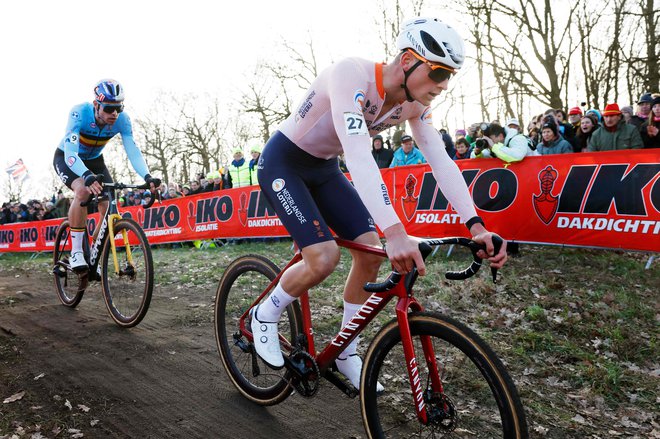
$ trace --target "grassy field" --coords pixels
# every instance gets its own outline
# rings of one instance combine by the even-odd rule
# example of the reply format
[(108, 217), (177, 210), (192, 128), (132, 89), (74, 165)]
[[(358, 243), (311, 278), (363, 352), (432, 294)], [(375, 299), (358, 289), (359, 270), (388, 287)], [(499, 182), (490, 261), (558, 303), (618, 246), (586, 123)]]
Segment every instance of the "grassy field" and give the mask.
[[(444, 280), (444, 271), (465, 266), (469, 261), (469, 253), (457, 250), (448, 257), (442, 250), (429, 260), (428, 275), (418, 280), (416, 297), (428, 309), (449, 315), (465, 323), (481, 335), (503, 359), (516, 383), (526, 408), (532, 437), (580, 437), (591, 438), (622, 437), (659, 438), (660, 370), (658, 339), (660, 316), (660, 261), (656, 261), (646, 270), (647, 254), (615, 251), (555, 248), (523, 245), (519, 257), (511, 259), (501, 272), (499, 283), (493, 284), (488, 270), (483, 270), (474, 278), (460, 283)], [(217, 284), (225, 266), (236, 257), (249, 253), (266, 255), (282, 267), (292, 254), (290, 242), (231, 245), (213, 249), (177, 248), (154, 248), (156, 280), (160, 290), (170, 296), (193, 295), (203, 304), (212, 304)], [(350, 259), (345, 252), (337, 272), (312, 292), (314, 327), (320, 342), (329, 338), (340, 327), (342, 303), (342, 285), (350, 265)], [(26, 255), (1, 255), (0, 270), (9, 272), (13, 267), (29, 265), (40, 271), (51, 263), (46, 255), (29, 260)], [(212, 306), (201, 306), (181, 315), (177, 323), (183, 326), (212, 324)], [(392, 313), (375, 322), (367, 333), (360, 349), (365, 350), (370, 338), (384, 321), (392, 317)]]

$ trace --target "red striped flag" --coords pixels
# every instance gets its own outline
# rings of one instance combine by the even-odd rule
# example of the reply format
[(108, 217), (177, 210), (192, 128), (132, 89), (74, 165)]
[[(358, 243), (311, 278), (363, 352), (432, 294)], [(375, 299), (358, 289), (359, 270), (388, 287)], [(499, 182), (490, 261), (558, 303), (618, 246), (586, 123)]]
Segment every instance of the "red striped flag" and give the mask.
[(28, 172), (27, 168), (22, 159), (19, 158), (14, 164), (6, 168), (6, 172), (13, 178), (15, 182), (19, 182), (25, 180), (28, 176)]

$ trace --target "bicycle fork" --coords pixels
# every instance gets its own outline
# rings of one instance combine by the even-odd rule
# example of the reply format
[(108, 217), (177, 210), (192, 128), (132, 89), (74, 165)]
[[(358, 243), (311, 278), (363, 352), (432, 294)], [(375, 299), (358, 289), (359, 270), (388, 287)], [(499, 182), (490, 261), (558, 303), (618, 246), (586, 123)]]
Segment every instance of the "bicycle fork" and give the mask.
[[(111, 247), (114, 266), (116, 276), (120, 274), (120, 270), (119, 263), (117, 256), (115, 240), (114, 225), (116, 220), (120, 220), (123, 218), (118, 214), (111, 214), (109, 218), (108, 224), (109, 230), (109, 238)], [(128, 265), (132, 267), (133, 265), (132, 255), (129, 241), (126, 229), (121, 230), (123, 241), (124, 246), (126, 253), (127, 261)]]
[[(429, 414), (427, 408), (426, 398), (428, 397), (428, 389), (424, 386), (420, 377), (418, 362), (414, 349), (408, 316), (408, 311), (422, 311), (422, 306), (415, 300), (410, 297), (399, 299), (396, 308), (396, 312), (407, 369), (414, 403), (419, 421), (423, 424), (429, 423)], [(430, 337), (426, 335), (420, 337), (424, 357), (428, 371), (431, 380), (432, 394), (442, 394), (443, 390), (433, 345)]]

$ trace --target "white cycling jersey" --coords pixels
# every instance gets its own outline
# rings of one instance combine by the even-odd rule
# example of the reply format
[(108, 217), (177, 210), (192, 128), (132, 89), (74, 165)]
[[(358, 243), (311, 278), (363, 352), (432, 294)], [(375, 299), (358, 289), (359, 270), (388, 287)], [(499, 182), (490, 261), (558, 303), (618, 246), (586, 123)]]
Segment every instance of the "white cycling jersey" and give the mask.
[(457, 166), (447, 154), (441, 137), (432, 124), (431, 108), (415, 101), (398, 103), (381, 115), (386, 96), (383, 85), (383, 65), (358, 58), (347, 58), (325, 69), (312, 84), (296, 111), (283, 122), (279, 130), (301, 149), (318, 158), (327, 159), (338, 157), (343, 151), (346, 163), (357, 191), (378, 226), (384, 230), (400, 221), (393, 208), (380, 172), (371, 154), (371, 136), (407, 120), (410, 125), (414, 139), (427, 160), (442, 191), (464, 222), (475, 216), (476, 212), (466, 185)]

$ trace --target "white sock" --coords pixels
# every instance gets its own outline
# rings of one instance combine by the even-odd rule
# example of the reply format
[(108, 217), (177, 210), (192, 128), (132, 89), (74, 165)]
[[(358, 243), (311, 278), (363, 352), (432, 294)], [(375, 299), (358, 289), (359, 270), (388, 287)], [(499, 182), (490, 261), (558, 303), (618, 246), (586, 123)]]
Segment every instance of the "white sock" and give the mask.
[(259, 305), (258, 314), (257, 319), (262, 322), (278, 322), (283, 312), (287, 306), (297, 299), (296, 297), (292, 297), (282, 288), (281, 283), (278, 283), (266, 300)]
[(83, 228), (78, 229), (72, 227), (70, 230), (71, 234), (72, 254), (78, 252), (83, 252), (83, 240), (85, 236), (85, 229)]
[[(356, 304), (347, 302), (344, 299), (344, 310), (342, 324), (342, 328), (346, 325), (362, 306), (364, 304)], [(339, 356), (339, 359), (345, 359), (349, 356), (356, 353), (358, 342), (359, 344), (359, 335), (349, 344)]]

